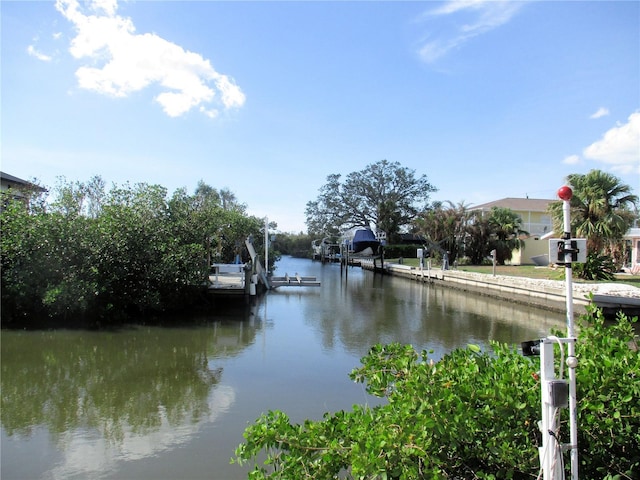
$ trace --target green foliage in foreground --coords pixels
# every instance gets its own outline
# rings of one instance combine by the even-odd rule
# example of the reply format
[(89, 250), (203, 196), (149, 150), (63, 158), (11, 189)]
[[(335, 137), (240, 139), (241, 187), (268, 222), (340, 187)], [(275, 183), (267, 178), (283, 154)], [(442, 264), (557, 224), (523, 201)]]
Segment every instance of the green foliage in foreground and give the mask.
[[(375, 345), (350, 377), (358, 382), (365, 382), (369, 393), (387, 398), (387, 404), (372, 408), (355, 405), (352, 410), (325, 414), (323, 420), (292, 424), (282, 411), (270, 411), (245, 430), (245, 441), (237, 448), (235, 461), (242, 464), (254, 461), (255, 467), (249, 474), (250, 479), (321, 479), (344, 478), (374, 479), (469, 478), (536, 478), (539, 473), (539, 455), (540, 386), (536, 373), (539, 369), (539, 358), (524, 357), (511, 347), (493, 342), (491, 352), (483, 352), (475, 346), (455, 350), (434, 364), (425, 351), (418, 353), (409, 345)], [(640, 478), (640, 358), (633, 332), (633, 321), (621, 315), (615, 325), (607, 326), (601, 312), (593, 306), (583, 320), (576, 350), (579, 361), (577, 370), (580, 479)], [(565, 408), (560, 431), (561, 442), (568, 442), (569, 430)]]

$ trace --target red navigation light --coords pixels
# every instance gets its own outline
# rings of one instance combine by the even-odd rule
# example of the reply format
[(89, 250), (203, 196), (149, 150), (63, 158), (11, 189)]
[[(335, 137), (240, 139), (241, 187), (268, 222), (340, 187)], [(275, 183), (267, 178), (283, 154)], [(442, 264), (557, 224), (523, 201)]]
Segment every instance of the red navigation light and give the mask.
[(573, 194), (572, 189), (568, 186), (562, 186), (558, 191), (557, 193), (559, 198), (564, 201), (567, 201), (571, 199)]

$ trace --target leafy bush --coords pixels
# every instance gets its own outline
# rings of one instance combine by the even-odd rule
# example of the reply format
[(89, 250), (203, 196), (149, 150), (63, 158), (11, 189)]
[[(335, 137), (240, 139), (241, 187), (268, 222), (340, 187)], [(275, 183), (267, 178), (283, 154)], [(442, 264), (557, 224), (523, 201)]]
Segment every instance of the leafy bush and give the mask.
[[(352, 410), (325, 414), (323, 420), (292, 424), (282, 411), (270, 411), (245, 430), (245, 442), (237, 447), (235, 461), (241, 464), (252, 461), (256, 464), (248, 477), (253, 479), (350, 478), (410, 479), (431, 478), (535, 478), (539, 472), (538, 448), (540, 409), (539, 361), (519, 354), (515, 348), (493, 342), (491, 352), (483, 352), (476, 346), (455, 350), (435, 364), (425, 351), (418, 353), (409, 345), (375, 345), (350, 376), (354, 381), (367, 383), (367, 392), (388, 398), (386, 404), (372, 408), (355, 405)], [(615, 325), (607, 326), (601, 312), (593, 307), (585, 317), (576, 347), (579, 362), (577, 370), (580, 478), (637, 478), (640, 467), (640, 359), (634, 337), (633, 321), (621, 315)], [(563, 420), (560, 435), (568, 440), (568, 427)]]
[(598, 253), (588, 253), (585, 264), (576, 264), (573, 267), (577, 276), (582, 279), (595, 281), (600, 280), (611, 281), (615, 280), (616, 267), (614, 261), (610, 256), (597, 254)]
[[(222, 261), (232, 261), (242, 240), (251, 235), (259, 238), (263, 220), (246, 215), (240, 207), (223, 208), (214, 189), (207, 195), (197, 194), (190, 196), (180, 189), (169, 199), (166, 189), (157, 185), (140, 184), (121, 188), (114, 186), (108, 194), (96, 188), (89, 207), (81, 193), (89, 189), (84, 183), (62, 184), (56, 201), (50, 204), (42, 203), (35, 208), (5, 193), (0, 194), (0, 230), (0, 248), (2, 325), (17, 328), (28, 326), (85, 325), (116, 323), (130, 318), (156, 315), (176, 309), (183, 311), (204, 302), (203, 290), (214, 254)], [(201, 191), (211, 187), (200, 185)], [(99, 184), (96, 179), (90, 185)]]

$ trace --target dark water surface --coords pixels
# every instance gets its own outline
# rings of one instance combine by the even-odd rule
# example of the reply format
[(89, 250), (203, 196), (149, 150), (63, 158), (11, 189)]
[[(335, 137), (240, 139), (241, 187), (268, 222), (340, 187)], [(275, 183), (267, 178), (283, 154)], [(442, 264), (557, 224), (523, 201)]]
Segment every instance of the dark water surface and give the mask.
[(547, 335), (551, 328), (564, 328), (564, 315), (455, 291), (436, 285), (421, 284), (350, 268), (346, 279), (337, 264), (324, 265), (306, 260), (285, 258), (278, 263), (277, 272), (319, 277), (322, 287), (284, 287), (260, 297), (251, 306), (220, 309), (188, 326), (177, 328), (134, 326), (113, 331), (56, 331), (36, 332), (2, 331), (1, 346), (1, 480), (26, 479), (216, 479), (229, 480), (245, 478), (247, 469), (228, 464), (246, 426), (271, 408), (285, 411), (295, 421), (322, 418), (323, 412), (350, 409), (354, 403), (376, 405), (379, 400), (366, 394), (362, 385), (352, 383), (347, 376), (374, 343), (400, 342), (413, 344), (415, 348), (432, 350), (436, 360), (452, 349), (471, 343), (487, 346), (490, 339), (513, 344)]

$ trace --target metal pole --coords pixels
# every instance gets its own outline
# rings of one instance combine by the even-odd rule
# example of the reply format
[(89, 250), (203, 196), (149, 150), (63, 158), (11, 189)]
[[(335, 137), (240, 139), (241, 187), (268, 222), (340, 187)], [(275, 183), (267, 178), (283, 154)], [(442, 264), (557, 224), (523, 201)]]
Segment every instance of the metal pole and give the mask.
[[(570, 443), (567, 447), (570, 449), (571, 465), (571, 476), (572, 480), (578, 480), (578, 446), (577, 423), (576, 369), (577, 363), (575, 355), (575, 340), (573, 306), (572, 265), (572, 252), (565, 252), (565, 274), (567, 323), (568, 351), (567, 364), (569, 368), (569, 387)], [(570, 201), (573, 193), (569, 187), (562, 187), (559, 191), (559, 196), (563, 201), (563, 212), (565, 248), (570, 245), (571, 233), (570, 210)]]
[(268, 221), (268, 217), (265, 217), (265, 233), (264, 237), (265, 251), (265, 266), (267, 277), (269, 273), (269, 244)]

